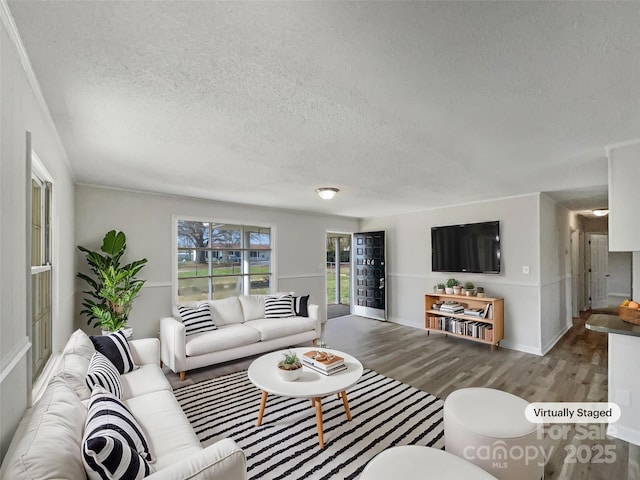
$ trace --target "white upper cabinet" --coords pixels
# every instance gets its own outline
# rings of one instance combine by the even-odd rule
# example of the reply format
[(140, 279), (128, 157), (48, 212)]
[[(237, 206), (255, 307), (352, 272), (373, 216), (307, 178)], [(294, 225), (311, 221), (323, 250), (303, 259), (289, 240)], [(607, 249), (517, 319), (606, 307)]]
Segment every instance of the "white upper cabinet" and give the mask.
[(609, 212), (609, 251), (640, 251), (640, 140), (634, 142), (630, 142), (608, 148), (608, 164), (609, 176), (608, 180)]

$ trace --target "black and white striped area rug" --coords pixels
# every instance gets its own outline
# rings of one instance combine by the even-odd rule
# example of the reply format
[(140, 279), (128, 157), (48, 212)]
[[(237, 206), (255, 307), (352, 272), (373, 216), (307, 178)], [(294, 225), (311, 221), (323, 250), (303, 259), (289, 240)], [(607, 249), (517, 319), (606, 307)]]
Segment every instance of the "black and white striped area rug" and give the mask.
[(347, 392), (352, 418), (352, 422), (347, 422), (343, 403), (334, 396), (323, 398), (323, 412), (325, 449), (319, 450), (315, 414), (310, 400), (269, 396), (261, 428), (256, 426), (260, 397), (260, 392), (249, 380), (245, 371), (177, 389), (174, 393), (204, 446), (226, 437), (232, 437), (246, 453), (249, 479), (356, 479), (368, 461), (387, 447), (411, 444), (444, 448), (442, 400), (406, 384), (365, 369), (362, 379)]

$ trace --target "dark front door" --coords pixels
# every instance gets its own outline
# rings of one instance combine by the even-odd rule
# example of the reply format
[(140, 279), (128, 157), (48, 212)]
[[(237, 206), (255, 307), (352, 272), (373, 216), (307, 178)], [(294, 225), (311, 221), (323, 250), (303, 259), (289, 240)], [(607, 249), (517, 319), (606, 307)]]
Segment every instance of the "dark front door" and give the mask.
[(386, 321), (386, 288), (385, 231), (355, 233), (353, 239), (353, 255), (355, 271), (354, 278), (354, 290), (353, 314)]

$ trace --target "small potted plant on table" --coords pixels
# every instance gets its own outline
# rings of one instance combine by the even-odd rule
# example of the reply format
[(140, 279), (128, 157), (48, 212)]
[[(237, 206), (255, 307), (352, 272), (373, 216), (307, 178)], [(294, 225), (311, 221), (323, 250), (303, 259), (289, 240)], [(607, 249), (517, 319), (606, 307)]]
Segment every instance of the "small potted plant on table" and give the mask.
[(436, 293), (443, 294), (441, 293), (445, 293), (445, 284), (443, 283), (438, 283), (436, 286)]
[(446, 285), (445, 290), (447, 294), (454, 294), (454, 287), (458, 286), (458, 281), (454, 278), (449, 278), (446, 283)]
[(477, 287), (476, 292), (477, 297), (480, 298), (485, 298), (485, 291), (483, 287)]
[(282, 379), (286, 381), (294, 381), (298, 379), (302, 371), (302, 364), (299, 360), (297, 354), (294, 352), (289, 351), (288, 353), (285, 353), (283, 359), (279, 361), (277, 365), (279, 374)]

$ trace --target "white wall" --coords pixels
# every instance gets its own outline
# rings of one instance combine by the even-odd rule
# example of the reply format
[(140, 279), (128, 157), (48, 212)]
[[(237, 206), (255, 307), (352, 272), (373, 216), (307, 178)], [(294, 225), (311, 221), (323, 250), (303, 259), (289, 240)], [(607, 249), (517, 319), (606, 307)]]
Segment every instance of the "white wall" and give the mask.
[[(389, 321), (420, 327), (424, 326), (424, 294), (433, 291), (433, 285), (453, 276), (462, 282), (471, 281), (477, 286), (483, 286), (488, 296), (505, 298), (505, 338), (501, 345), (510, 348), (537, 354), (541, 354), (540, 329), (540, 256), (539, 195), (535, 194), (462, 205), (439, 208), (411, 214), (362, 220), (362, 231), (386, 230), (387, 247), (388, 315)], [(500, 220), (502, 265), (500, 275), (435, 273), (431, 271), (431, 227), (494, 220)], [(530, 274), (523, 274), (522, 266), (529, 266)]]
[(552, 198), (545, 194), (540, 194), (540, 246), (541, 274), (540, 278), (541, 304), (541, 340), (542, 352), (546, 353), (572, 325), (572, 290), (570, 230), (579, 228), (577, 216), (555, 202)]
[(607, 293), (615, 300), (609, 303), (615, 304), (620, 300), (631, 297), (631, 286), (632, 280), (631, 276), (632, 252), (608, 252), (608, 272), (609, 276), (607, 280)]
[(14, 35), (12, 21), (4, 3), (0, 3), (0, 98), (0, 226), (0, 457), (3, 457), (20, 418), (28, 404), (30, 396), (30, 354), (28, 337), (27, 300), (28, 264), (26, 199), (30, 189), (26, 164), (26, 131), (32, 132), (32, 147), (44, 164), (54, 182), (53, 218), (55, 222), (53, 259), (56, 288), (53, 293), (53, 351), (60, 349), (72, 330), (74, 274), (73, 255), (73, 180), (67, 165), (66, 155), (51, 121), (47, 107), (41, 100), (37, 83), (29, 74), (28, 60), (20, 55), (19, 37)]
[[(269, 224), (274, 226), (274, 254), (276, 281), (275, 288), (279, 291), (292, 291), (311, 294), (310, 301), (321, 306), (322, 316), (326, 319), (325, 256), (326, 231), (355, 232), (359, 227), (359, 219), (287, 211), (183, 197), (132, 192), (78, 184), (76, 188), (76, 244), (99, 249), (104, 234), (111, 229), (122, 230), (127, 236), (127, 260), (147, 258), (148, 262), (138, 276), (147, 280), (140, 295), (136, 300), (129, 320), (136, 337), (157, 336), (161, 317), (171, 315), (173, 303), (172, 294), (172, 263), (176, 254), (172, 251), (172, 216), (177, 215), (248, 224)], [(79, 280), (76, 286), (76, 306), (81, 302), (83, 285)], [(88, 331), (85, 317), (76, 316), (76, 325)], [(83, 269), (85, 260), (81, 252), (76, 252), (76, 258)]]

